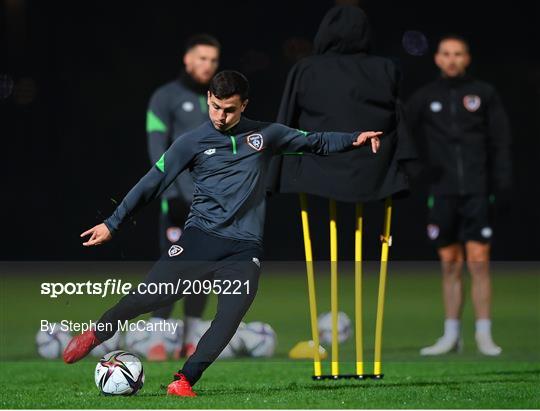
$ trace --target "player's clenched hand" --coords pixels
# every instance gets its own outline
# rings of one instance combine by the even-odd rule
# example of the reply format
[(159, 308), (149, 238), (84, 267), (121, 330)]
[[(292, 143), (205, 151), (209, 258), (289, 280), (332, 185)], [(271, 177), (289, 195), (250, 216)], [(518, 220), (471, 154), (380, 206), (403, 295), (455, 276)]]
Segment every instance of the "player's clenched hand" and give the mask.
[(85, 237), (89, 235), (91, 236), (87, 242), (83, 242), (83, 246), (92, 246), (99, 245), (110, 240), (111, 240), (112, 236), (109, 230), (105, 224), (101, 223), (86, 231), (81, 234), (80, 237)]
[(378, 136), (379, 136), (384, 133), (379, 131), (378, 132), (372, 131), (367, 131), (359, 134), (356, 141), (354, 143), (353, 141), (353, 146), (359, 146), (363, 145), (368, 141), (366, 140), (370, 140), (371, 144), (372, 152), (375, 153), (377, 152), (380, 146), (380, 140)]

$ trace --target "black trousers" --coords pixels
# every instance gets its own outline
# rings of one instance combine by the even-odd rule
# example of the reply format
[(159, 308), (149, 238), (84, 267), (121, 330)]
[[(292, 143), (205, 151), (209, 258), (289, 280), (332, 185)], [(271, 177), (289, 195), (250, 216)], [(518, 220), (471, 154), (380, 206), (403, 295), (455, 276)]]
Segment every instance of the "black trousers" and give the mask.
[[(183, 232), (183, 228), (189, 212), (190, 204), (182, 198), (162, 199), (162, 207), (159, 220), (159, 239), (161, 254), (167, 252), (172, 245), (177, 243)], [(203, 294), (192, 294), (185, 296), (184, 303), (184, 315), (191, 317), (202, 317), (203, 312), (207, 301), (207, 295)], [(174, 308), (174, 304), (170, 304), (159, 308), (152, 313), (152, 317), (156, 317), (165, 319), (169, 319)]]
[(195, 352), (185, 363), (181, 371), (192, 385), (197, 382), (206, 368), (214, 361), (232, 338), (255, 296), (258, 286), (260, 270), (261, 247), (258, 243), (221, 238), (195, 228), (188, 228), (177, 244), (180, 248), (165, 253), (148, 274), (144, 282), (149, 289), (155, 288), (164, 283), (177, 284), (181, 278), (181, 286), (178, 293), (169, 293), (150, 294), (137, 291), (124, 297), (101, 317), (97, 324), (110, 324), (109, 331), (95, 332), (98, 339), (103, 342), (113, 336), (118, 328), (118, 322), (130, 320), (142, 314), (150, 312), (182, 298), (186, 292), (196, 292), (193, 281), (200, 279), (211, 273), (215, 292), (218, 298), (217, 311), (211, 325), (198, 344)]

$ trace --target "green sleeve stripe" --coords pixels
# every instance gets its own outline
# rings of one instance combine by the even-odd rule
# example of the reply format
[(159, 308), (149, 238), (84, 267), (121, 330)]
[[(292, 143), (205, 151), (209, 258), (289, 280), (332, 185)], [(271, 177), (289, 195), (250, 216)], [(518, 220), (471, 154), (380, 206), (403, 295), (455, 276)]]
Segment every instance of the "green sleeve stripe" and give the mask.
[(168, 200), (164, 198), (164, 199), (161, 200), (161, 208), (162, 214), (167, 215), (169, 212), (169, 205)]
[(156, 115), (150, 110), (149, 109), (147, 113), (146, 130), (148, 133), (153, 132), (165, 132), (167, 131), (167, 127), (160, 118)]
[(208, 107), (206, 98), (204, 95), (200, 95), (199, 98), (200, 109), (202, 113), (207, 113), (208, 111)]
[(433, 195), (431, 195), (428, 197), (427, 204), (429, 209), (433, 209), (435, 203), (435, 199)]
[(160, 171), (164, 173), (165, 171), (165, 152), (156, 163), (155, 165)]
[(305, 136), (307, 136), (308, 132), (303, 130), (298, 129), (296, 130)]

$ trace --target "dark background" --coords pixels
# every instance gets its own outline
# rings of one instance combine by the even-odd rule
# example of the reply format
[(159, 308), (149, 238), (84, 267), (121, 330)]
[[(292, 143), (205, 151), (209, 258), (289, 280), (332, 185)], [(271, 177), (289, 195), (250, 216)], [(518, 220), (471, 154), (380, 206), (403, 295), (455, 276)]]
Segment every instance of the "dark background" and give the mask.
[[(96, 249), (83, 249), (78, 234), (112, 213), (113, 206), (150, 167), (146, 149), (145, 116), (147, 101), (155, 88), (175, 77), (180, 70), (184, 41), (191, 33), (208, 32), (218, 37), (223, 45), (221, 69), (237, 69), (246, 73), (252, 84), (252, 99), (246, 115), (261, 120), (275, 119), (287, 71), (313, 38), (324, 13), (335, 3), (331, 1), (262, 2), (161, 1), (131, 2), (72, 2), (3, 0), (0, 15), (2, 57), (0, 61), (1, 88), (0, 111), (2, 150), (2, 238), (0, 256), (1, 260), (153, 259), (158, 255), (157, 232), (158, 203), (139, 213), (135, 224), (125, 228), (112, 243)], [(540, 93), (538, 17), (537, 2), (506, 2), (493, 6), (485, 2), (395, 2), (374, 0), (359, 2), (371, 19), (375, 43), (375, 53), (396, 60), (403, 72), (402, 94), (405, 100), (416, 88), (438, 76), (431, 59), (438, 37), (449, 32), (462, 34), (470, 40), (473, 58), (471, 74), (495, 85), (503, 98), (513, 126), (515, 183), (513, 204), (510, 212), (497, 216), (493, 256), (500, 260), (538, 260), (539, 240), (538, 186)], [(390, 258), (404, 260), (436, 258), (425, 236), (426, 204), (425, 187), (419, 186), (408, 200), (396, 201), (392, 232), (395, 239)], [(267, 259), (304, 259), (297, 195), (275, 197), (269, 203), (265, 238)], [(328, 259), (328, 230), (327, 201), (312, 198), (310, 202), (313, 211), (312, 228), (316, 259)], [(379, 257), (378, 237), (382, 226), (382, 204), (369, 204), (366, 211), (365, 255), (371, 260)], [(339, 205), (340, 258), (353, 259), (353, 208), (349, 205)], [(428, 37), (430, 49), (421, 57), (406, 54), (401, 41), (405, 30), (420, 30)], [(10, 93), (10, 77), (15, 85)]]

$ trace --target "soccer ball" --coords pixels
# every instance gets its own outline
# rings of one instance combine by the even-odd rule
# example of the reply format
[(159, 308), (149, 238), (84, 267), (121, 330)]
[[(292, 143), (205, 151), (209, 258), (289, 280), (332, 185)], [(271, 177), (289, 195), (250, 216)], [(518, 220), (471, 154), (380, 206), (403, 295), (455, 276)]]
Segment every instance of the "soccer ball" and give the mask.
[[(332, 317), (330, 312), (321, 314), (318, 318), (319, 339), (321, 344), (331, 344), (332, 340)], [(341, 343), (345, 341), (350, 337), (351, 333), (351, 321), (345, 313), (340, 311), (338, 314), (338, 341)]]
[[(126, 331), (125, 344), (126, 349), (140, 356), (146, 357), (153, 346), (163, 344), (167, 353), (172, 354), (176, 351), (180, 350), (183, 339), (183, 321), (170, 319), (166, 320), (158, 319), (160, 321), (164, 321), (171, 324), (175, 323), (179, 325), (173, 332), (171, 326), (171, 331), (158, 329), (154, 331), (150, 331), (145, 328), (141, 330), (137, 329)], [(158, 320), (149, 320), (155, 322)]]
[(157, 340), (162, 341), (165, 345), (166, 350), (168, 354), (173, 354), (176, 350), (180, 350), (183, 340), (183, 335), (184, 325), (182, 320), (176, 320), (170, 319), (166, 321), (172, 324), (175, 323), (178, 325), (175, 331), (173, 331), (171, 326), (171, 331), (165, 330), (153, 334), (154, 343)]
[(151, 348), (157, 345), (163, 345), (167, 354), (172, 354), (176, 351), (179, 351), (182, 346), (182, 341), (184, 333), (184, 322), (181, 320), (174, 320), (150, 319), (151, 322), (163, 321), (172, 324), (176, 323), (178, 325), (174, 331), (164, 330), (149, 331), (146, 328), (141, 330), (137, 329), (126, 331), (125, 345), (126, 349), (133, 352), (138, 355), (145, 357), (147, 356)]
[(240, 336), (240, 330), (245, 327), (245, 323), (241, 323), (234, 335), (227, 345), (217, 358), (221, 359), (232, 358), (237, 357), (242, 355), (245, 350), (244, 342)]
[(118, 350), (120, 345), (121, 334), (118, 330), (111, 338), (97, 346), (91, 351), (91, 355), (98, 357), (102, 357), (106, 354), (112, 351)]
[(118, 350), (104, 355), (100, 360), (96, 366), (95, 373), (95, 382), (100, 392), (106, 395), (133, 395), (143, 387), (144, 381), (144, 372), (142, 364), (138, 357), (126, 351)]
[[(223, 350), (218, 357), (218, 359), (222, 359), (231, 358), (239, 356), (243, 353), (245, 348), (244, 343), (239, 334), (239, 332), (244, 326), (245, 328), (245, 323), (241, 323), (233, 336), (231, 340)], [(197, 325), (193, 334), (193, 342), (196, 346), (206, 331), (207, 331), (211, 324), (211, 321), (200, 321)]]
[(152, 342), (152, 332), (145, 329), (142, 330), (136, 329), (132, 330), (128, 330), (125, 335), (125, 348), (130, 351), (136, 354), (141, 356), (145, 356)]
[(190, 342), (196, 346), (197, 345), (204, 334), (209, 328), (211, 324), (211, 321), (199, 320), (201, 321), (197, 321), (196, 325), (195, 325), (193, 330), (191, 333), (192, 338)]
[(270, 325), (262, 322), (252, 322), (243, 327), (238, 332), (240, 338), (244, 344), (246, 353), (252, 357), (271, 357), (274, 353), (277, 342), (277, 338), (276, 334)]
[(49, 359), (55, 359), (60, 357), (63, 351), (71, 339), (71, 334), (66, 331), (61, 331), (59, 323), (50, 323), (47, 331), (40, 330), (36, 335), (36, 343), (38, 352), (41, 357)]

